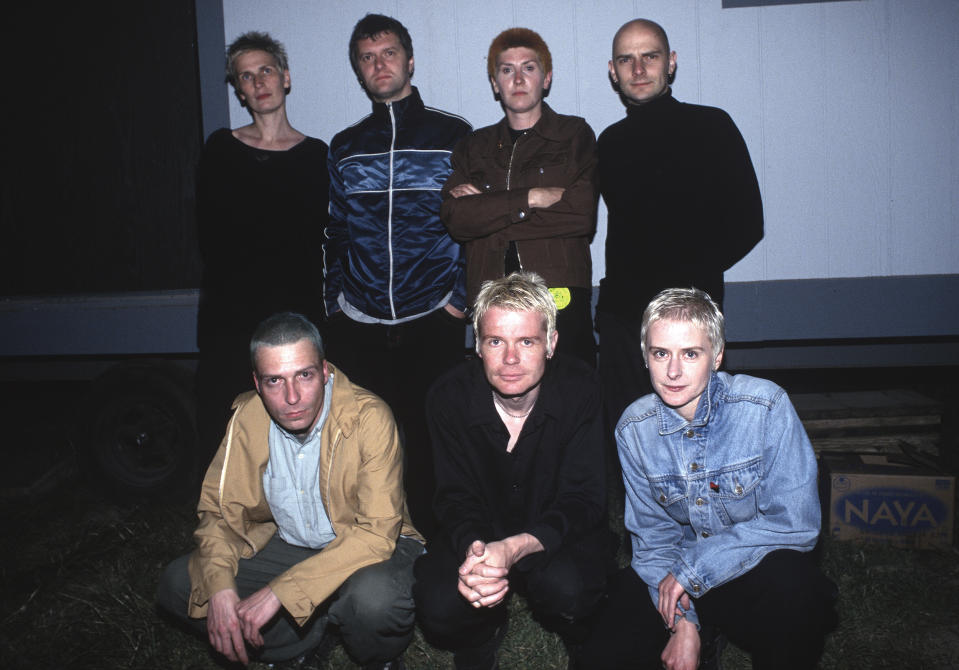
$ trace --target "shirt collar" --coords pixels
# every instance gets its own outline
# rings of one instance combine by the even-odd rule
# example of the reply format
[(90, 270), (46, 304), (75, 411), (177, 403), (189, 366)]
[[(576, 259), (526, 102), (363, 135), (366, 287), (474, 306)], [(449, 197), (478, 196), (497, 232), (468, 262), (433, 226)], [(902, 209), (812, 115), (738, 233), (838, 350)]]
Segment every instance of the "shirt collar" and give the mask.
[(684, 418), (675, 410), (669, 407), (657, 396), (656, 405), (660, 420), (660, 434), (665, 435), (677, 432), (689, 427), (698, 427), (707, 425), (713, 412), (713, 408), (717, 400), (722, 387), (722, 381), (717, 372), (712, 370), (706, 391), (702, 395), (696, 409), (693, 419), (689, 421)]

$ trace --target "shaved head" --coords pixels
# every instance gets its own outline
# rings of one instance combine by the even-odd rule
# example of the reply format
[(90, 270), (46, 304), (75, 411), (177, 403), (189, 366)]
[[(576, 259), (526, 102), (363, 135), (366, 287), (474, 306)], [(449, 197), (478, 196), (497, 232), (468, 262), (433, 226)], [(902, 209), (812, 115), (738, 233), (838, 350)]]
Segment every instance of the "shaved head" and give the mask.
[(662, 42), (663, 50), (666, 54), (670, 52), (667, 34), (664, 29), (656, 22), (646, 19), (635, 19), (624, 24), (617, 32), (614, 37), (613, 44), (613, 56), (615, 59), (616, 53), (616, 44), (622, 34), (634, 28), (641, 27), (653, 31), (659, 37)]

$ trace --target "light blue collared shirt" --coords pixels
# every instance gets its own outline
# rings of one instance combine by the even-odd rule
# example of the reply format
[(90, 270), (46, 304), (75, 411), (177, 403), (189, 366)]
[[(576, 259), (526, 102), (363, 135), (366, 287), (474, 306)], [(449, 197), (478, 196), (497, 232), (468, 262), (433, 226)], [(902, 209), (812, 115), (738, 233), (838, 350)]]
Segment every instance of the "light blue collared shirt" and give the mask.
[(263, 475), (263, 484), (265, 495), (278, 528), (279, 537), (290, 544), (320, 550), (336, 537), (322, 501), (320, 486), (320, 465), (322, 429), (328, 417), (333, 384), (333, 374), (331, 374), (324, 388), (324, 402), (319, 419), (307, 439), (301, 443), (299, 439), (279, 426), (275, 421), (271, 421), (269, 436), (270, 457)]

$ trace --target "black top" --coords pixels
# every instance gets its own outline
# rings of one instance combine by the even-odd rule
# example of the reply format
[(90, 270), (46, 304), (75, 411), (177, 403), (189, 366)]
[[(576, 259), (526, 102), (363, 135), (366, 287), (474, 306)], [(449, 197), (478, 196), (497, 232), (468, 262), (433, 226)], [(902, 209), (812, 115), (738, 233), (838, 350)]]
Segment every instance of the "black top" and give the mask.
[(506, 451), (509, 434), (493, 403), (492, 392), (480, 359), (471, 360), (449, 371), (432, 386), (426, 402), (434, 453), (437, 488), (434, 504), (440, 528), (437, 539), (445, 539), (457, 555), (463, 555), (474, 540), (494, 541), (526, 531), (540, 540), (548, 553), (606, 523), (606, 483), (599, 383), (594, 371), (581, 361), (558, 354), (548, 362), (538, 399), (511, 453)]
[(745, 142), (729, 115), (721, 109), (678, 102), (668, 93), (643, 105), (628, 105), (626, 117), (605, 130), (598, 139), (600, 189), (609, 212), (606, 247), (606, 276), (602, 281), (598, 309), (631, 317), (640, 316), (651, 298), (663, 288), (697, 286), (721, 303), (723, 296), (723, 272), (744, 257), (763, 236), (763, 212), (758, 184)]
[(327, 222), (329, 179), (326, 162), (328, 147), (323, 141), (309, 137), (286, 151), (268, 151), (249, 146), (234, 137), (230, 129), (222, 128), (211, 134), (204, 148), (198, 172), (197, 195), (199, 242), (204, 265), (203, 286), (205, 307), (216, 309), (221, 320), (240, 309), (253, 324), (276, 311), (290, 309), (311, 315), (322, 314), (322, 234)]

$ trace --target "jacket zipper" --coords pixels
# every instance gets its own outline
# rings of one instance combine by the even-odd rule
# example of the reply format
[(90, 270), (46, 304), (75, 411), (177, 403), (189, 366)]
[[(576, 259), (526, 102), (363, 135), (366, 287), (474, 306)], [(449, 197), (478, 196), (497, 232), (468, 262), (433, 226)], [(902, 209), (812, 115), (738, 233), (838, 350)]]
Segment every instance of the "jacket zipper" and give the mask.
[[(508, 164), (506, 190), (510, 191), (511, 173), (512, 163), (515, 155), (515, 151), (520, 138), (517, 138), (516, 142), (514, 142)], [(512, 243), (516, 249), (517, 261), (521, 270), (523, 270), (523, 265), (519, 251), (518, 242), (514, 241)], [(504, 258), (504, 276), (505, 274), (505, 256)]]
[(392, 244), (392, 224), (393, 202), (394, 164), (394, 153), (396, 133), (396, 124), (393, 110), (392, 103), (387, 103), (387, 107), (389, 111), (391, 123), (391, 142), (389, 154), (389, 176), (388, 199), (388, 218), (387, 223), (389, 267), (388, 294), (389, 298), (391, 315), (392, 319), (396, 320), (396, 314), (393, 291), (394, 264)]

